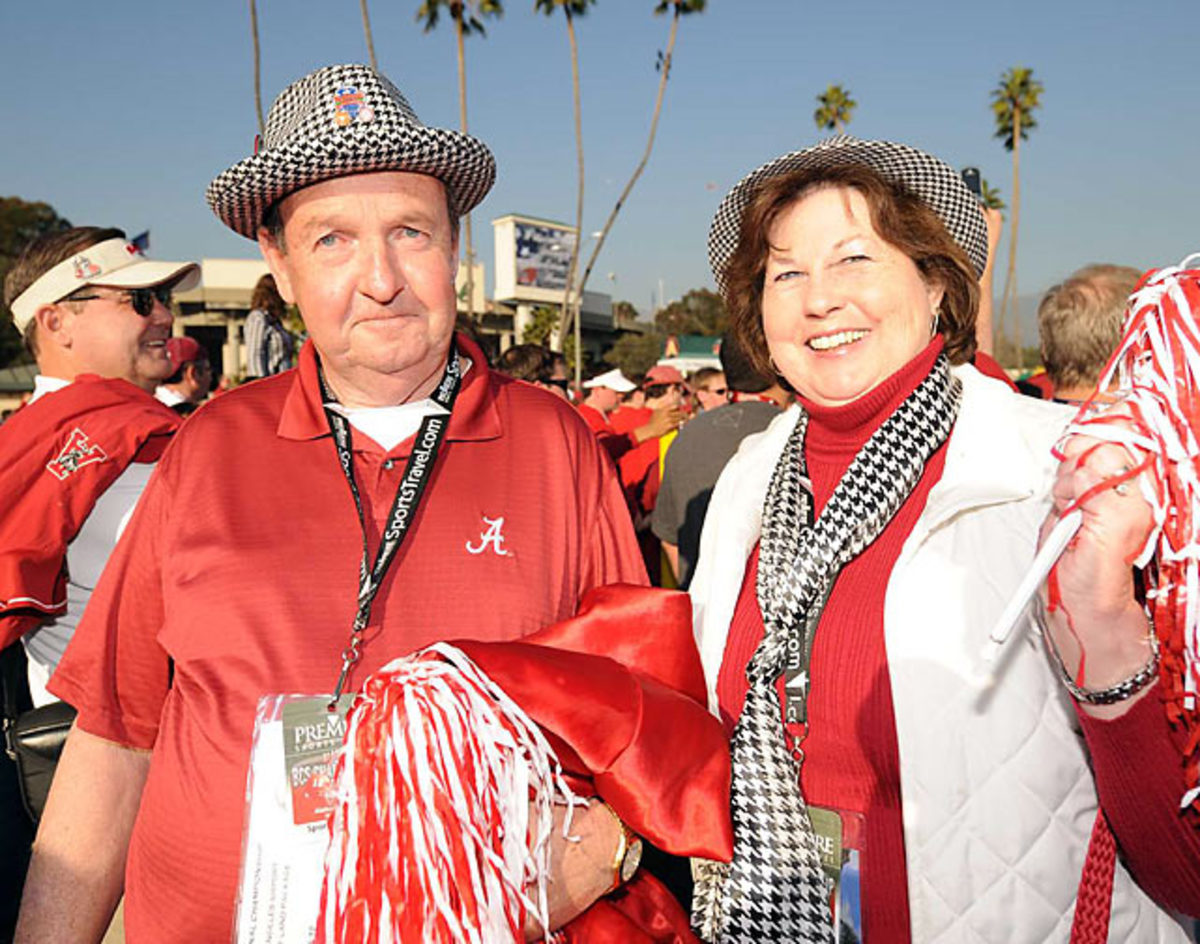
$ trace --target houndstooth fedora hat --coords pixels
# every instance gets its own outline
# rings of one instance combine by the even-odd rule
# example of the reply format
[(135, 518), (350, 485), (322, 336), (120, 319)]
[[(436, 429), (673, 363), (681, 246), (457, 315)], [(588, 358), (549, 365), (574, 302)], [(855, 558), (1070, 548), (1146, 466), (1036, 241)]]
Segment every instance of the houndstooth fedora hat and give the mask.
[(966, 253), (978, 274), (982, 275), (988, 257), (986, 222), (977, 199), (967, 187), (959, 174), (943, 161), (907, 145), (885, 141), (864, 141), (844, 134), (824, 140), (811, 148), (790, 153), (765, 164), (741, 180), (722, 201), (711, 224), (708, 242), (709, 262), (720, 292), (725, 293), (725, 269), (738, 244), (742, 215), (762, 184), (769, 179), (800, 169), (819, 169), (848, 164), (860, 164), (871, 168), (887, 180), (901, 183), (934, 210), (954, 240)]
[(396, 86), (380, 73), (365, 65), (349, 64), (320, 68), (288, 86), (272, 104), (265, 126), (261, 148), (216, 177), (207, 187), (206, 201), (221, 220), (237, 233), (253, 239), (268, 208), (279, 199), (316, 182), (365, 172), (396, 170), (428, 174), (443, 182), (456, 214), (464, 215), (481, 202), (495, 180), (495, 162), (491, 152), (480, 140), (456, 131), (424, 126)]

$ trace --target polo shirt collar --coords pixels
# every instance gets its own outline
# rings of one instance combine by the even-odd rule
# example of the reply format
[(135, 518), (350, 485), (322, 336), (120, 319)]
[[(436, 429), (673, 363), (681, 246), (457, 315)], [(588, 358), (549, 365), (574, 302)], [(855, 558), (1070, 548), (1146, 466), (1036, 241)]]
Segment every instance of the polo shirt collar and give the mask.
[[(465, 336), (456, 332), (455, 337), (460, 353), (471, 360), (472, 366), (465, 375), (446, 434), (447, 440), (482, 441), (500, 437), (502, 425), (495, 401), (495, 389), (486, 358), (481, 349)], [(281, 414), (276, 433), (282, 438), (296, 440), (309, 440), (331, 435), (322, 404), (316, 350), (310, 338), (303, 344)]]

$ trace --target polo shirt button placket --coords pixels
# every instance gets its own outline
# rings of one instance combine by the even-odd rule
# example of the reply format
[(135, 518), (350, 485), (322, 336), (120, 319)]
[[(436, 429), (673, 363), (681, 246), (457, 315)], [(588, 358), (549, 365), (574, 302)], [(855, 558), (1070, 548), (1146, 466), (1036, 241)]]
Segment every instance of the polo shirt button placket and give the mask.
[(395, 460), (388, 457), (383, 463), (383, 469), (389, 471), (393, 469), (395, 465)]

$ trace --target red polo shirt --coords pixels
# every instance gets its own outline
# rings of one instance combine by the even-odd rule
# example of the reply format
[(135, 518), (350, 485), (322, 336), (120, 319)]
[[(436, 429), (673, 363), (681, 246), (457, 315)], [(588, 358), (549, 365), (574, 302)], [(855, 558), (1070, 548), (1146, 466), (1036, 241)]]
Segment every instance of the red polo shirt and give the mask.
[[(155, 752), (129, 850), (126, 879), (125, 926), (132, 941), (230, 940), (243, 824), (247, 767), (256, 702), (264, 692), (331, 692), (354, 614), (362, 536), (320, 402), (314, 349), (306, 344), (298, 368), (226, 394), (193, 416), (165, 455), (113, 557), (49, 688), (79, 709), (79, 726), (96, 736)], [(553, 395), (487, 371), (482, 352), (460, 337), (457, 342), (471, 360), (430, 485), (404, 545), (383, 583), (350, 688), (394, 657), (444, 638), (511, 639), (572, 615), (583, 592), (617, 581), (645, 584), (646, 578), (619, 487), (592, 434), (570, 405)], [(373, 556), (413, 439), (388, 452), (355, 431), (354, 460)]]

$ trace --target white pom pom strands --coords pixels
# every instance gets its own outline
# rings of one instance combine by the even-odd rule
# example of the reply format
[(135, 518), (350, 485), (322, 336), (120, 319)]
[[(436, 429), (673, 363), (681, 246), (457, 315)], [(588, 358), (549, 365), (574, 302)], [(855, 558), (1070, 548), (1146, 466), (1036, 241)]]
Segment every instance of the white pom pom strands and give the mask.
[(1200, 426), (1200, 269), (1188, 267), (1200, 263), (1200, 253), (1186, 258), (1179, 266), (1160, 269), (1145, 276), (1128, 303), (1123, 337), (1097, 387), (1104, 391), (1116, 376), (1123, 410), (1093, 415), (1089, 401), (1067, 431), (1123, 445), (1135, 460), (1135, 467), (1098, 487), (1110, 487), (1134, 477), (1153, 511), (1155, 526), (1134, 563), (1143, 567), (1153, 559), (1155, 565), (1147, 573), (1147, 599), (1161, 648), (1160, 682), (1170, 722), (1186, 733), (1185, 764), (1188, 790), (1181, 800), (1181, 807), (1195, 806), (1200, 813), (1200, 712), (1196, 709), (1200, 686)]
[(346, 742), (335, 766), (337, 805), (332, 819), (318, 938), (330, 944), (425, 944), (522, 942), (525, 916), (533, 913), (545, 928), (548, 923), (547, 877), (554, 802), (565, 803), (569, 808), (585, 803), (569, 790), (554, 753), (535, 723), (459, 649), (442, 643), (393, 662), (369, 678), (348, 716)]

